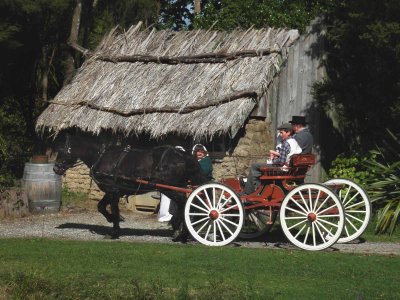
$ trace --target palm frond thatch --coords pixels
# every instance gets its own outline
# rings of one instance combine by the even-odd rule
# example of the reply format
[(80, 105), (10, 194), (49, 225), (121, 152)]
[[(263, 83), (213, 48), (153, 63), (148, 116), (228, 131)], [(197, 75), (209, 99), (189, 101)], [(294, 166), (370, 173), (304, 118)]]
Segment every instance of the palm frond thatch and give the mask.
[(297, 30), (275, 29), (270, 28), (258, 30), (236, 31), (230, 33), (204, 30), (176, 32), (165, 30), (140, 30), (140, 23), (122, 34), (110, 33), (98, 48), (83, 65), (71, 83), (63, 88), (56, 96), (48, 107), (39, 117), (36, 126), (38, 133), (47, 130), (56, 132), (73, 127), (97, 134), (104, 129), (129, 135), (148, 134), (155, 139), (170, 133), (192, 136), (196, 139), (204, 136), (211, 137), (216, 134), (230, 133), (234, 135), (243, 124), (278, 72), (282, 62), (286, 60), (289, 46), (299, 37)]

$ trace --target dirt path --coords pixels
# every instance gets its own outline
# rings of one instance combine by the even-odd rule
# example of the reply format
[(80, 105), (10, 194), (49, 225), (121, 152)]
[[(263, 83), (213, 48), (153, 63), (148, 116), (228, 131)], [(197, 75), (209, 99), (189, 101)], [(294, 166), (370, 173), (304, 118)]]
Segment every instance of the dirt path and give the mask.
[[(21, 238), (30, 237), (41, 237), (59, 239), (86, 240), (102, 240), (109, 233), (110, 227), (102, 215), (95, 211), (83, 209), (81, 211), (67, 212), (55, 214), (38, 216), (40, 215), (10, 220), (0, 220), (0, 238), (13, 237)], [(175, 243), (171, 240), (172, 230), (168, 224), (157, 222), (155, 215), (149, 215), (138, 213), (124, 212), (125, 222), (121, 223), (121, 236), (119, 241), (130, 242)], [(335, 251), (347, 253), (356, 253), (390, 255), (400, 255), (400, 243), (384, 243), (370, 242), (361, 240), (348, 244), (336, 244), (332, 247), (323, 251)], [(299, 249), (286, 241), (284, 237), (280, 234), (272, 234), (260, 240), (250, 241), (238, 240), (228, 246), (233, 247), (238, 247), (261, 248), (275, 250), (289, 250)], [(198, 242), (189, 240), (188, 244), (194, 244)]]

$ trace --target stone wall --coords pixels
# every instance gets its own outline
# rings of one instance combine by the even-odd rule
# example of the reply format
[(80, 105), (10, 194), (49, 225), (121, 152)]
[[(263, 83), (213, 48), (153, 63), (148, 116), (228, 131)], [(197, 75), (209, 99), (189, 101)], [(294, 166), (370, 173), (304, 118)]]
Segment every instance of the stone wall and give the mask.
[(262, 162), (266, 160), (266, 156), (269, 150), (270, 149), (274, 149), (274, 138), (270, 132), (270, 123), (266, 121), (257, 119), (250, 119), (248, 123), (245, 126), (244, 135), (239, 139), (238, 143), (233, 152), (232, 155), (224, 157), (222, 161), (214, 164), (214, 169), (213, 173), (214, 177), (217, 181), (227, 177), (234, 177), (238, 175), (246, 175), (248, 171), (248, 167), (255, 162)]
[[(219, 162), (214, 163), (214, 169), (213, 173), (214, 177), (217, 181), (227, 177), (234, 177), (238, 175), (246, 175), (249, 165), (255, 162), (261, 161), (265, 161), (269, 149), (274, 149), (274, 138), (269, 131), (270, 123), (263, 120), (255, 119), (250, 119), (245, 126), (244, 134), (239, 140), (231, 156), (226, 156)], [(99, 200), (103, 197), (104, 193), (100, 191), (95, 183), (91, 179), (89, 175), (89, 168), (83, 164), (68, 170), (63, 178), (63, 186), (68, 188), (70, 191), (87, 193), (90, 200)]]
[(65, 174), (62, 179), (62, 185), (67, 188), (71, 191), (76, 192), (80, 192), (88, 194), (89, 199), (94, 200), (99, 200), (103, 197), (104, 193), (100, 191), (95, 182), (91, 179), (89, 174), (90, 170), (84, 163), (73, 168), (67, 170)]

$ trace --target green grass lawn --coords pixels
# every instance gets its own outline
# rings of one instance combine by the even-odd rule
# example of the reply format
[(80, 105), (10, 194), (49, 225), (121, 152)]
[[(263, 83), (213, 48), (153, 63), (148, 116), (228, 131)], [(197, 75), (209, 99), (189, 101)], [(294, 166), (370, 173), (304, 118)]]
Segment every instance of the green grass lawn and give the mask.
[(40, 239), (0, 239), (0, 298), (27, 299), (211, 299), (400, 299), (400, 256), (359, 255), (330, 252), (310, 252), (299, 250), (276, 250), (239, 248), (234, 246), (214, 248), (197, 245), (177, 245), (107, 242), (60, 241)]

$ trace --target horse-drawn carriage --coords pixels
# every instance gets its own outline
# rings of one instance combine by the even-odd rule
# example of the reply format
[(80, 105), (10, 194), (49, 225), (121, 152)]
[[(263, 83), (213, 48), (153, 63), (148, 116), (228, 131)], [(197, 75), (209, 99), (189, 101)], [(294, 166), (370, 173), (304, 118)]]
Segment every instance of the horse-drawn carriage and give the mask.
[[(129, 149), (101, 151), (86, 139), (73, 141), (67, 138), (64, 146), (59, 149), (59, 155), (54, 169), (56, 173), (63, 174), (67, 168), (71, 168), (79, 157), (91, 168), (92, 177), (106, 194), (99, 204), (99, 210), (113, 225), (113, 232), (116, 238), (120, 235), (118, 201), (121, 195), (130, 194), (157, 189), (165, 193), (171, 193), (170, 198), (178, 198), (181, 208), (176, 217), (183, 219), (187, 228), (194, 239), (203, 244), (213, 246), (223, 246), (238, 238), (249, 239), (264, 235), (268, 232), (279, 214), (279, 222), (286, 237), (295, 245), (306, 250), (321, 250), (331, 246), (336, 242), (349, 242), (360, 236), (366, 228), (369, 221), (371, 209), (367, 193), (358, 185), (346, 179), (334, 179), (321, 184), (303, 183), (307, 172), (314, 163), (315, 157), (311, 154), (304, 155), (300, 154), (292, 156), (289, 166), (262, 166), (261, 184), (253, 194), (243, 195), (241, 180), (237, 178), (224, 179), (219, 183), (202, 181), (197, 161), (192, 156), (172, 147), (158, 147), (151, 150)], [(109, 203), (111, 207), (111, 214), (105, 209)]]
[(306, 173), (314, 163), (315, 158), (313, 154), (293, 155), (289, 167), (275, 166), (266, 166), (262, 168), (261, 184), (253, 194), (243, 195), (241, 180), (234, 178), (226, 179), (219, 183), (210, 183), (200, 186), (191, 193), (187, 201), (185, 209), (185, 222), (192, 236), (198, 241), (207, 245), (218, 246), (228, 244), (238, 237), (248, 239), (264, 235), (269, 231), (279, 213), (279, 222), (285, 235), (291, 243), (305, 250), (322, 250), (338, 242), (342, 243), (352, 241), (361, 235), (367, 227), (371, 212), (370, 203), (366, 192), (358, 185), (350, 180), (342, 179), (334, 179), (321, 184), (303, 183)]

